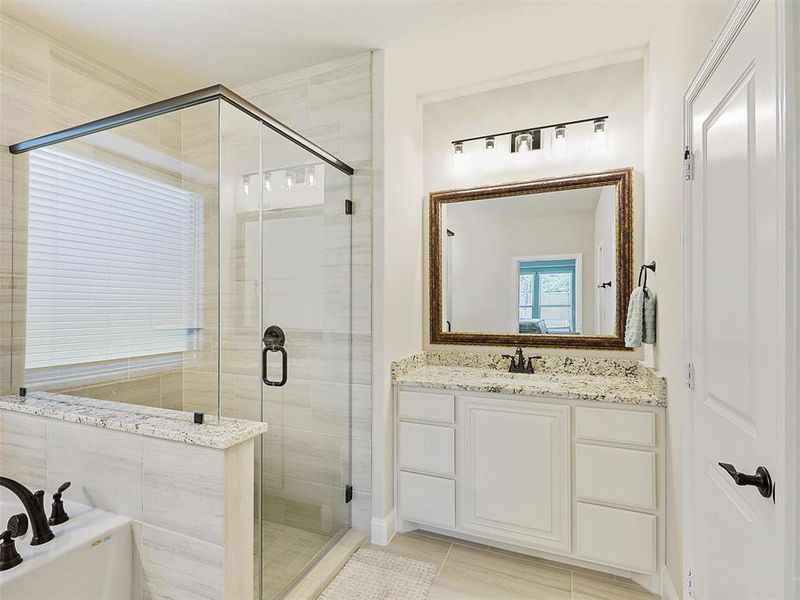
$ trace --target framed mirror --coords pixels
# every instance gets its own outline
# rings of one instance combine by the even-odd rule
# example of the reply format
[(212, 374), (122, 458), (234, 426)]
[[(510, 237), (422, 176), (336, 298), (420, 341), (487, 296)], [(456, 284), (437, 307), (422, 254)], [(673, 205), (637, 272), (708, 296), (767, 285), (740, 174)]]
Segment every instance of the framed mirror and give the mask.
[(433, 344), (453, 344), (602, 349), (624, 349), (624, 323), (633, 281), (632, 170), (628, 168), (596, 173), (431, 193), (429, 217), (430, 339)]

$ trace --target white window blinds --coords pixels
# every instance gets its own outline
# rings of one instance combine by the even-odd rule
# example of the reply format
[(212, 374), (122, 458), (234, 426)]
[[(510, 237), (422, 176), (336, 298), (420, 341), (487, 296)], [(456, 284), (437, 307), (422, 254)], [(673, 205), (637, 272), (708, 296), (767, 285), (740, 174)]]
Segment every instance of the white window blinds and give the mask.
[(202, 247), (202, 205), (197, 197), (183, 189), (118, 168), (55, 150), (43, 149), (30, 153), (26, 369), (35, 369), (183, 352), (200, 322)]

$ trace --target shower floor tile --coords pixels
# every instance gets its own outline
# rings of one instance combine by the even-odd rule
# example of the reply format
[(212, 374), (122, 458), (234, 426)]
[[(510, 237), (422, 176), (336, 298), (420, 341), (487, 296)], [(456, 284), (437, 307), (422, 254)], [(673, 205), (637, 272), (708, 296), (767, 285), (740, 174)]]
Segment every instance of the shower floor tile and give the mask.
[(263, 521), (262, 526), (263, 542), (263, 600), (272, 600), (278, 597), (287, 586), (331, 539), (330, 537), (269, 521)]

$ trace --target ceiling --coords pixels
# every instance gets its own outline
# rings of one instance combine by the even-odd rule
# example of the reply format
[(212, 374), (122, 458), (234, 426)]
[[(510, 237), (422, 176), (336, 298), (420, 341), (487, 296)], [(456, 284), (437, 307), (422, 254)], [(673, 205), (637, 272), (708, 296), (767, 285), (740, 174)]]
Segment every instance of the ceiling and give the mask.
[(147, 1), (133, 0), (3, 0), (2, 12), (113, 66), (169, 96), (219, 82), (232, 87), (371, 49), (384, 49), (395, 65), (404, 65), (409, 85), (420, 96), (614, 52), (646, 45), (652, 29), (664, 11), (674, 9), (677, 0), (654, 1), (541, 0), (501, 2), (469, 1), (297, 1), (293, 2), (192, 0)]
[(451, 228), (463, 222), (476, 220), (488, 226), (505, 221), (525, 221), (539, 217), (562, 216), (568, 214), (589, 213), (593, 216), (603, 187), (594, 187), (541, 193), (456, 203), (446, 205), (446, 223)]

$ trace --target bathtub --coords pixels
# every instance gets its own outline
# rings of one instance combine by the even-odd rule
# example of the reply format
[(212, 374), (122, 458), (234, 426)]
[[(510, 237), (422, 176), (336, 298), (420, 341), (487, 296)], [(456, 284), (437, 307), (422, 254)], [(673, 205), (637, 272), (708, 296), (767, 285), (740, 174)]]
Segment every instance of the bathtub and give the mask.
[[(65, 508), (71, 519), (65, 523), (52, 527), (56, 537), (48, 543), (30, 547), (31, 530), (16, 540), (16, 549), (24, 559), (21, 564), (0, 573), (0, 599), (7, 600), (45, 599), (50, 600), (131, 600), (133, 571), (133, 539), (130, 519), (81, 504), (65, 500)], [(0, 526), (4, 530), (9, 517), (25, 511), (22, 505), (8, 490), (0, 489)], [(46, 506), (49, 515), (49, 501)]]

